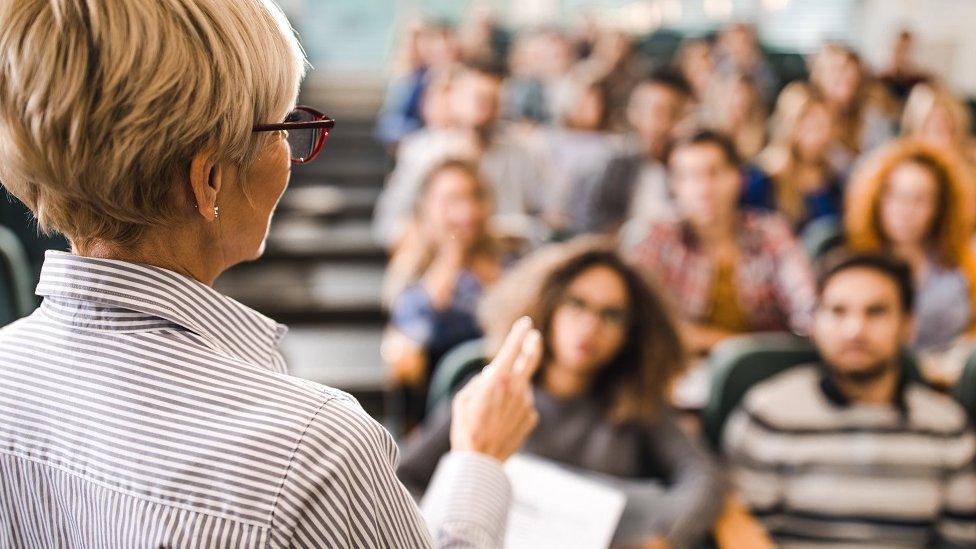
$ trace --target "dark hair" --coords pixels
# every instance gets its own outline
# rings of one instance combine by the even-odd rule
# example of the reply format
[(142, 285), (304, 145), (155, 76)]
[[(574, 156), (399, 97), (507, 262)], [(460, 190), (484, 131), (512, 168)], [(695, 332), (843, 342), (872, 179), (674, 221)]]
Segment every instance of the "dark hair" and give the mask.
[(720, 149), (728, 163), (738, 168), (742, 166), (742, 160), (732, 139), (725, 134), (714, 130), (706, 129), (701, 129), (687, 136), (676, 139), (670, 146), (667, 151), (666, 156), (668, 160), (679, 150), (687, 147), (699, 145), (712, 145)]
[(667, 67), (654, 70), (649, 73), (637, 83), (638, 86), (645, 85), (656, 85), (665, 87), (680, 96), (687, 98), (693, 96), (693, 90), (685, 77), (678, 70)]
[(485, 297), (479, 315), (492, 346), (499, 345), (514, 320), (522, 316), (529, 316), (544, 335), (543, 368), (552, 358), (553, 351), (549, 344), (554, 314), (564, 301), (568, 287), (582, 274), (595, 267), (607, 267), (618, 275), (627, 289), (629, 310), (624, 343), (615, 357), (601, 369), (591, 388), (605, 406), (608, 417), (616, 423), (652, 421), (667, 406), (669, 393), (673, 380), (685, 367), (685, 354), (676, 325), (658, 292), (636, 269), (627, 263), (609, 242), (593, 237), (582, 237), (573, 241), (552, 246), (535, 253), (507, 274)]
[(468, 71), (500, 80), (502, 80), (508, 75), (504, 65), (496, 61), (472, 59), (473, 60), (467, 60), (462, 63), (462, 71)]
[(845, 271), (853, 269), (866, 269), (871, 270), (888, 278), (897, 285), (902, 309), (906, 314), (911, 314), (914, 309), (915, 298), (913, 277), (911, 269), (907, 263), (888, 254), (869, 252), (853, 252), (846, 250), (839, 250), (832, 253), (820, 264), (817, 280), (817, 295), (818, 301), (822, 298), (825, 288), (835, 276)]

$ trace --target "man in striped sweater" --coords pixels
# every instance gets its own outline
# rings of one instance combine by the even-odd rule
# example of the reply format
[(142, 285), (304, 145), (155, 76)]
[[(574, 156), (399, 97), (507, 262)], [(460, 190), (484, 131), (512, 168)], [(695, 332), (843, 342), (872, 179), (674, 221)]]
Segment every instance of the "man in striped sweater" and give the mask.
[(973, 469), (976, 440), (962, 408), (951, 399), (903, 375), (899, 355), (912, 330), (913, 287), (910, 267), (887, 257), (850, 254), (829, 264), (821, 275), (812, 336), (822, 356), (822, 363), (793, 368), (752, 388), (731, 418), (722, 438), (739, 492), (781, 546), (895, 547), (900, 546), (976, 547), (976, 474)]

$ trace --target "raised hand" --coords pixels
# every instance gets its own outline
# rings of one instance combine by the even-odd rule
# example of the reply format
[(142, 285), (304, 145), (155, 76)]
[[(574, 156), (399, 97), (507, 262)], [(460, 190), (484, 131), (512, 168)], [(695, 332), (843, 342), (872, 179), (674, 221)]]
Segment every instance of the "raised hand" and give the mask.
[(452, 450), (477, 452), (504, 461), (519, 449), (539, 420), (533, 401), (531, 380), (539, 365), (542, 353), (542, 339), (540, 333), (532, 327), (531, 321), (526, 317), (516, 322), (494, 360), (458, 393), (453, 402), (453, 416), (451, 430)]

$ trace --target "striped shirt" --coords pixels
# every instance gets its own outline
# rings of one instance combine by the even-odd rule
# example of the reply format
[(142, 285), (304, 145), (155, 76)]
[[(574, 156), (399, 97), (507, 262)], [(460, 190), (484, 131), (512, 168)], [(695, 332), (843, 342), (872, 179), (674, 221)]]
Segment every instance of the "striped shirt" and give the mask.
[(101, 547), (416, 547), (477, 547), (500, 546), (511, 489), (495, 460), (471, 454), (452, 454), (441, 463), (439, 496), (430, 503), (431, 530), (394, 473), (398, 450), (391, 436), (346, 393), (287, 375), (285, 364), (276, 347), (286, 328), (203, 285), (170, 271), (143, 265), (48, 252), (37, 291), (45, 301), (32, 315), (0, 330), (0, 548)]
[(723, 438), (739, 493), (763, 520), (781, 547), (833, 546), (860, 547), (933, 546), (976, 547), (976, 440), (961, 407), (952, 400), (920, 384), (903, 380), (896, 403), (878, 406), (849, 402), (820, 367), (806, 366), (788, 370), (750, 390), (740, 408), (731, 416)]

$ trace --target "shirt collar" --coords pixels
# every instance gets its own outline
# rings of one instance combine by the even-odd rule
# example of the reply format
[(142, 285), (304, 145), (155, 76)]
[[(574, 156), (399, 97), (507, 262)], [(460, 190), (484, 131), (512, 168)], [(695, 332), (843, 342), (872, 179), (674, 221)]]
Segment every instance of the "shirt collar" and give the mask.
[[(836, 382), (829, 366), (820, 362), (820, 373), (819, 386), (823, 394), (829, 402), (838, 407), (846, 408), (853, 404), (850, 399), (846, 396)], [(907, 410), (906, 391), (908, 383), (908, 377), (903, 371), (899, 377), (892, 405), (904, 414)]]
[(60, 301), (77, 303), (81, 306), (111, 307), (141, 313), (171, 322), (200, 336), (214, 349), (259, 366), (268, 366), (279, 342), (287, 330), (286, 327), (197, 281), (169, 270), (146, 265), (121, 261), (83, 257), (59, 251), (47, 251), (36, 292), (39, 296), (56, 298)]

